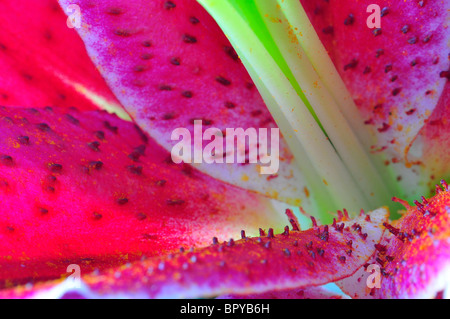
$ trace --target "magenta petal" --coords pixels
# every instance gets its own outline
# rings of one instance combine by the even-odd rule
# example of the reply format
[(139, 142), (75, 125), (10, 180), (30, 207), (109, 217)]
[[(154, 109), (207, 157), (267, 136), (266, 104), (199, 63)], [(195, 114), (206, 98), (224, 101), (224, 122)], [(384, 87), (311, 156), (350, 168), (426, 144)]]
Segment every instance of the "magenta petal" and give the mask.
[(56, 0), (44, 0), (40, 1), (28, 0), (17, 1), (11, 0), (6, 0), (0, 2), (0, 19), (2, 26), (2, 31), (0, 35), (0, 67), (1, 71), (0, 82), (0, 105), (28, 107), (43, 107), (49, 105), (64, 107), (68, 107), (76, 105), (86, 109), (98, 109), (99, 105), (108, 103), (113, 107), (119, 107), (118, 102), (88, 56), (83, 43), (74, 29), (68, 28), (66, 23), (67, 17), (59, 6)]
[(450, 84), (448, 81), (442, 95), (436, 108), (420, 132), (419, 136), (414, 142), (412, 148), (421, 149), (422, 153), (420, 158), (413, 158), (413, 160), (422, 162), (426, 167), (428, 175), (438, 178), (445, 176), (449, 176), (450, 168), (450, 147), (443, 147), (443, 145), (448, 145), (448, 141), (450, 141)]
[[(413, 0), (399, 1), (380, 0), (375, 2), (370, 0), (355, 1), (323, 0), (303, 0), (302, 2), (315, 28), (366, 121), (367, 127), (377, 136), (377, 143), (372, 150), (387, 149), (392, 158), (398, 161), (402, 160), (407, 162), (409, 147), (438, 103), (448, 77), (448, 36), (448, 19), (449, 1), (417, 1)], [(372, 13), (366, 10), (370, 4), (379, 4), (381, 11), (381, 28), (369, 29), (366, 21)]]
[(181, 247), (206, 246), (214, 235), (223, 240), (239, 235), (242, 226), (256, 234), (259, 228), (277, 224), (280, 230), (284, 224), (282, 214), (274, 213), (269, 199), (231, 186), (211, 178), (188, 166), (173, 164), (168, 153), (144, 134), (132, 123), (124, 121), (113, 115), (98, 111), (84, 113), (71, 109), (24, 109), (0, 107), (0, 287), (10, 285), (66, 276), (69, 264), (78, 264), (84, 274), (96, 269), (115, 266), (147, 256), (153, 256), (177, 250)]
[[(247, 72), (225, 36), (215, 22), (195, 0), (171, 1), (153, 1), (139, 0), (135, 1), (115, 0), (97, 2), (85, 0), (77, 2), (81, 9), (84, 25), (78, 30), (85, 43), (89, 53), (115, 94), (137, 123), (169, 151), (178, 141), (171, 141), (172, 131), (177, 128), (187, 128), (194, 137), (194, 120), (202, 120), (203, 129), (216, 128), (223, 132), (228, 128), (256, 129), (277, 127)], [(195, 167), (214, 177), (250, 190), (255, 190), (268, 196), (298, 204), (301, 198), (305, 199), (300, 175), (285, 142), (281, 137), (280, 146), (280, 169), (275, 175), (261, 175), (257, 164), (243, 165), (239, 163), (224, 165), (200, 164)], [(65, 9), (73, 1), (59, 1)], [(214, 155), (219, 158), (231, 157), (222, 152)], [(258, 141), (252, 141), (250, 147), (257, 147)]]
[[(370, 261), (352, 276), (338, 283), (344, 292), (355, 298), (433, 298), (439, 295), (450, 286), (450, 201), (448, 187), (444, 183), (445, 191), (438, 188), (439, 193), (431, 199), (416, 202), (416, 206), (408, 207), (407, 213), (397, 222), (392, 225), (386, 224), (387, 230), (381, 242), (377, 247), (377, 252)], [(379, 281), (375, 281), (376, 271), (379, 275)], [(378, 288), (375, 283), (379, 282)]]
[[(317, 226), (305, 231), (294, 231), (287, 228), (284, 233), (275, 235), (272, 229), (266, 230), (264, 236), (256, 238), (246, 237), (243, 232), (241, 240), (223, 242), (214, 237), (212, 246), (163, 257), (152, 258), (103, 272), (87, 275), (82, 278), (81, 288), (75, 291), (81, 296), (100, 298), (120, 297), (179, 298), (212, 297), (225, 294), (249, 294), (294, 288), (298, 289), (325, 284), (351, 275), (368, 260), (375, 250), (374, 245), (378, 243), (384, 230), (382, 224), (387, 221), (387, 212), (382, 208), (368, 215), (364, 215), (352, 220), (330, 226)], [(22, 287), (16, 290), (4, 291), (2, 297), (59, 297), (72, 291), (68, 282), (55, 281), (41, 285)]]

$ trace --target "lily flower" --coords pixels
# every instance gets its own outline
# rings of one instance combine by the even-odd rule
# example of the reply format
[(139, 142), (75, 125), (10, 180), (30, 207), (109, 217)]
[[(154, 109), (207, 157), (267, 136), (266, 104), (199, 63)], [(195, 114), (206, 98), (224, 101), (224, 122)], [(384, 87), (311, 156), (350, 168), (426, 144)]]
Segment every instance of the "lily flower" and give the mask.
[[(449, 188), (443, 179), (449, 177), (448, 126), (448, 33), (445, 19), (449, 4), (411, 1), (395, 3), (379, 0), (372, 21), (368, 9), (373, 1), (318, 1), (270, 0), (258, 1), (171, 0), (47, 1), (2, 2), (0, 14), (8, 32), (0, 36), (0, 64), (5, 71), (0, 80), (0, 185), (1, 214), (0, 221), (0, 296), (5, 298), (50, 297), (114, 298), (119, 297), (180, 298), (214, 297), (231, 298), (314, 298), (336, 297), (321, 286), (334, 282), (351, 298), (429, 298), (446, 296), (450, 283)], [(235, 156), (217, 145), (208, 162), (187, 160), (176, 165), (173, 159), (173, 132), (180, 128), (195, 136), (215, 127), (215, 140), (230, 128), (279, 129), (283, 136), (266, 143), (266, 150), (279, 150), (279, 168), (271, 175), (261, 174), (261, 164), (227, 162)], [(311, 223), (289, 209), (281, 210), (281, 201), (311, 215)], [(243, 154), (262, 149), (261, 139), (249, 139)], [(193, 153), (202, 152), (204, 144), (192, 141)], [(194, 124), (203, 123), (199, 133)]]

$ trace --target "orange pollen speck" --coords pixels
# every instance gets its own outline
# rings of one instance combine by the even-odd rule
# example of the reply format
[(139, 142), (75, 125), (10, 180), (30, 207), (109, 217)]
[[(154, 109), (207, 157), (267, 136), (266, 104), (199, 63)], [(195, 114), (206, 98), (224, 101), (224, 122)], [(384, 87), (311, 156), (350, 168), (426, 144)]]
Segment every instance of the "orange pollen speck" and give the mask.
[(305, 185), (304, 190), (304, 192), (307, 198), (309, 198), (310, 194), (310, 193), (307, 187)]

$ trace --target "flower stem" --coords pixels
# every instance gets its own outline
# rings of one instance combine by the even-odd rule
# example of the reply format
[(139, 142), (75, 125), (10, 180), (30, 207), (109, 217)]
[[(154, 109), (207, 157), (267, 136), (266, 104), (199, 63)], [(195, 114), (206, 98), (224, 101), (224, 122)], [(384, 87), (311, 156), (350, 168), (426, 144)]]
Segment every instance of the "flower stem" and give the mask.
[[(348, 93), (344, 85), (337, 93), (339, 98), (336, 98), (324, 83), (324, 79), (334, 84), (334, 77), (339, 78), (341, 85), (343, 83), (320, 42), (320, 48), (314, 48), (316, 57), (320, 57), (319, 64), (325, 61), (333, 67), (321, 78), (316, 71), (317, 67), (314, 66), (300, 44), (304, 42), (303, 24), (301, 29), (297, 28), (286, 18), (285, 13), (291, 12), (292, 8), (288, 7), (283, 11), (281, 6), (273, 1), (255, 1), (256, 5), (268, 29), (278, 48), (283, 52), (283, 56), (302, 92), (306, 95), (309, 102), (334, 147), (359, 186), (361, 186), (365, 195), (373, 209), (389, 202), (390, 198), (389, 193), (379, 173), (371, 161), (368, 151), (362, 145), (355, 132), (360, 133), (366, 129), (358, 126), (358, 131), (354, 130), (343, 113), (343, 109), (350, 109), (347, 105), (354, 106), (352, 102), (347, 102), (344, 91)], [(363, 124), (361, 120), (357, 120), (358, 111), (355, 106), (351, 113), (355, 125)], [(300, 7), (300, 1), (280, 1), (285, 5), (294, 3)], [(341, 108), (336, 101), (343, 103), (344, 99), (346, 104)]]
[[(276, 119), (278, 126), (283, 128), (283, 134), (290, 150), (294, 150), (294, 156), (303, 159), (300, 161), (296, 161), (305, 180), (307, 187), (311, 194), (313, 205), (309, 207), (308, 203), (303, 202), (302, 206), (305, 211), (317, 211), (323, 222), (327, 221), (331, 222), (330, 217), (327, 213), (335, 210), (335, 205), (331, 199), (330, 201), (331, 196), (327, 189), (324, 189), (323, 185), (313, 165), (307, 156), (305, 151), (301, 145), (295, 138), (295, 131), (284, 116), (281, 115)], [(260, 92), (260, 93), (267, 105), (278, 105), (274, 98), (248, 62), (246, 61), (247, 70), (253, 79)]]
[[(266, 104), (277, 122), (291, 149), (298, 164), (302, 167), (302, 161), (307, 157), (314, 168), (319, 179), (323, 184), (322, 188), (328, 191), (334, 204), (334, 210), (340, 209), (344, 207), (351, 211), (357, 212), (362, 208), (366, 209), (370, 207), (359, 185), (358, 186), (318, 123), (290, 81), (282, 70), (244, 18), (241, 11), (237, 10), (230, 2), (221, 0), (198, 0), (217, 21), (231, 41), (246, 67), (254, 71), (253, 78), (257, 75), (256, 84), (260, 90), (267, 89), (266, 97)], [(283, 126), (279, 123), (288, 123), (291, 129), (287, 129), (287, 125)], [(273, 97), (267, 99), (269, 94)]]

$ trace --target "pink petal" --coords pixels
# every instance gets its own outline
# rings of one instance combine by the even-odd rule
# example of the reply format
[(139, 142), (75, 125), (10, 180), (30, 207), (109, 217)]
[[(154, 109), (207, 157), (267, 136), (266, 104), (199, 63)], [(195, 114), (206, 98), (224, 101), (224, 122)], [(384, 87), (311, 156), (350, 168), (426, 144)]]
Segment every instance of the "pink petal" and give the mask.
[(0, 19), (2, 23), (2, 31), (0, 35), (0, 66), (2, 73), (0, 80), (0, 105), (30, 107), (42, 107), (49, 105), (69, 107), (74, 105), (81, 106), (86, 109), (95, 109), (99, 107), (98, 101), (91, 100), (93, 96), (117, 107), (118, 103), (86, 53), (83, 43), (75, 31), (67, 27), (66, 23), (67, 17), (59, 6), (56, 0), (44, 0), (40, 1), (26, 0), (21, 1), (5, 0), (0, 3)]
[[(169, 151), (178, 141), (171, 141), (172, 131), (177, 128), (187, 128), (194, 137), (193, 120), (202, 120), (203, 130), (213, 127), (225, 132), (226, 128), (276, 128), (275, 124), (254, 84), (225, 36), (215, 22), (195, 0), (177, 1), (113, 0), (97, 2), (86, 0), (79, 2), (85, 25), (78, 31), (86, 44), (89, 54), (116, 95), (138, 124)], [(201, 170), (217, 178), (247, 189), (255, 190), (269, 196), (299, 204), (300, 198), (305, 198), (299, 175), (291, 154), (283, 139), (280, 143), (280, 167), (278, 173), (273, 175), (260, 175), (257, 164), (214, 165), (202, 163), (196, 166)], [(60, 1), (63, 7), (70, 5), (72, 1)], [(254, 142), (248, 147), (257, 147)]]
[[(450, 232), (449, 228), (450, 196), (448, 188), (444, 183), (445, 190), (438, 188), (438, 194), (430, 199), (416, 202), (416, 206), (407, 207), (407, 212), (398, 222), (387, 226), (388, 230), (383, 237), (382, 241), (377, 247), (377, 252), (370, 261), (352, 276), (338, 283), (344, 292), (355, 298), (434, 298), (449, 287), (450, 283)], [(378, 268), (380, 282), (379, 289), (374, 285), (374, 268)], [(372, 264), (376, 265), (371, 269), (367, 268)]]
[(437, 105), (447, 80), (441, 73), (448, 70), (448, 21), (446, 21), (449, 5), (448, 1), (392, 1), (384, 0), (375, 2), (381, 8), (381, 29), (369, 29), (366, 22), (372, 12), (367, 13), (368, 6), (375, 3), (370, 0), (356, 1), (321, 0), (311, 1), (302, 1), (314, 26), (365, 119), (367, 126), (376, 136), (378, 141), (373, 150), (387, 149), (393, 162), (402, 161), (410, 165), (407, 157), (411, 144)]
[(102, 272), (83, 276), (80, 290), (71, 288), (68, 282), (57, 281), (35, 286), (26, 286), (15, 290), (3, 291), (1, 297), (59, 297), (72, 293), (89, 298), (112, 298), (121, 296), (132, 297), (167, 298), (182, 298), (211, 297), (226, 294), (253, 294), (276, 290), (297, 289), (320, 285), (351, 275), (374, 253), (374, 244), (378, 243), (383, 233), (382, 223), (387, 221), (387, 212), (383, 208), (345, 223), (343, 227), (338, 224), (331, 226), (317, 226), (305, 231), (294, 231), (287, 228), (283, 234), (274, 235), (273, 229), (267, 230), (263, 236), (256, 238), (246, 237), (244, 233), (241, 240), (223, 242), (214, 238), (212, 246), (167, 256), (154, 258)]
[(412, 148), (421, 150), (416, 157), (410, 156), (411, 161), (418, 161), (425, 165), (427, 173), (432, 181), (443, 176), (447, 176), (450, 171), (450, 148), (442, 146), (447, 145), (450, 139), (450, 84), (447, 83), (437, 106), (420, 132), (417, 138), (413, 143)]
[(177, 250), (181, 247), (208, 245), (214, 235), (223, 240), (239, 234), (242, 227), (257, 233), (259, 227), (284, 224), (282, 213), (274, 213), (268, 199), (217, 181), (188, 166), (173, 164), (168, 153), (133, 125), (103, 111), (84, 113), (71, 109), (23, 109), (1, 107), (0, 112), (0, 277), (0, 286), (22, 283), (49, 278), (61, 278), (70, 264), (79, 264), (85, 273), (95, 269), (114, 266), (146, 256), (152, 256)]

